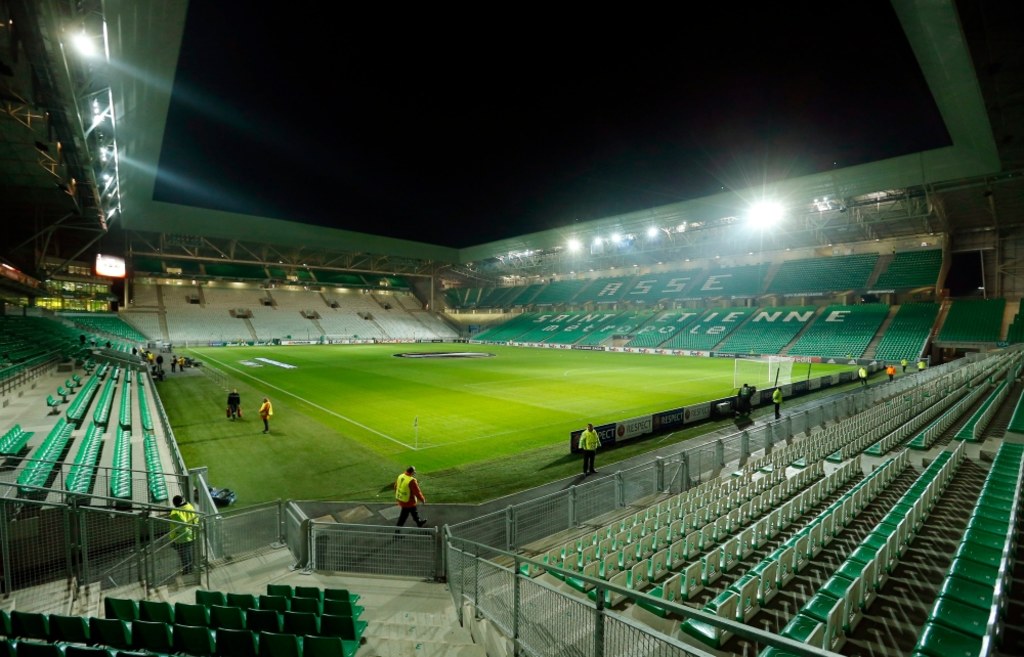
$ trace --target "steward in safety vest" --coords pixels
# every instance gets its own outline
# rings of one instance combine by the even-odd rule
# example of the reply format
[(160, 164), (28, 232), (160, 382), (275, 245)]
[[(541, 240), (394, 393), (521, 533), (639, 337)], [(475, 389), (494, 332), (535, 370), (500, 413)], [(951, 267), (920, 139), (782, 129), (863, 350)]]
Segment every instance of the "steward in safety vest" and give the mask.
[(420, 528), (427, 523), (419, 517), (417, 510), (417, 501), (425, 504), (425, 499), (415, 477), (415, 467), (409, 466), (404, 473), (398, 475), (395, 485), (395, 495), (397, 503), (401, 510), (397, 526), (403, 526), (410, 515)]

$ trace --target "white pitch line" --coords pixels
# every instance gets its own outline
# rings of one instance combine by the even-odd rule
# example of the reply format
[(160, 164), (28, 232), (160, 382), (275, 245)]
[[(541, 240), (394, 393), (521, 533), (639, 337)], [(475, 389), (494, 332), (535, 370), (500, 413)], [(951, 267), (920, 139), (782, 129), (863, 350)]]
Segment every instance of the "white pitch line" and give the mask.
[(249, 373), (229, 365), (223, 362), (204, 354), (204, 358), (217, 363), (223, 367), (231, 370), (261, 383), (261, 384), (279, 391), (302, 402), (354, 425), (413, 451), (418, 451), (418, 448), (407, 444), (340, 414), (332, 410), (319, 405), (288, 391), (267, 382)]

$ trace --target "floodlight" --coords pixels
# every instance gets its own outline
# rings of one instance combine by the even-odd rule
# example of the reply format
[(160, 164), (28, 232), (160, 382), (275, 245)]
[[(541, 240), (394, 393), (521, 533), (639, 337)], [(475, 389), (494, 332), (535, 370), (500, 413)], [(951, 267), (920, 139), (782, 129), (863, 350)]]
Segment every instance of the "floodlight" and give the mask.
[(611, 237), (611, 242), (615, 244), (619, 244), (622, 240), (622, 236), (618, 233), (613, 233)]
[(656, 238), (659, 233), (659, 229), (654, 226), (650, 226), (647, 231), (647, 238)]
[(762, 228), (767, 228), (772, 226), (778, 222), (782, 217), (783, 211), (782, 207), (779, 203), (770, 201), (761, 201), (753, 204), (748, 212), (748, 222), (752, 225)]
[(570, 252), (574, 253), (580, 251), (582, 246), (579, 240), (575, 238), (573, 238), (568, 241), (567, 247)]
[(597, 247), (602, 245), (603, 241), (601, 237), (595, 237), (593, 243), (594, 246)]
[(97, 50), (96, 45), (90, 37), (83, 32), (78, 32), (71, 37), (71, 42), (84, 57), (93, 57), (97, 55)]

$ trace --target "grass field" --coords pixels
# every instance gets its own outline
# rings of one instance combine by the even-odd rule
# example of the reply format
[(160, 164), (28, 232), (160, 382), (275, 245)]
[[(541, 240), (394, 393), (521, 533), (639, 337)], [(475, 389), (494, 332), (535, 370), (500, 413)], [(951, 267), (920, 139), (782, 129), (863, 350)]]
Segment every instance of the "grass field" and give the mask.
[[(579, 458), (568, 455), (568, 434), (588, 422), (599, 424), (733, 395), (733, 360), (689, 358), (568, 350), (532, 349), (478, 345), (410, 344), (194, 349), (188, 353), (205, 364), (182, 374), (171, 374), (158, 386), (187, 465), (209, 467), (211, 484), (236, 490), (242, 505), (277, 499), (381, 500), (395, 475), (407, 464), (415, 464), (432, 501), (479, 501), (576, 473)], [(602, 454), (599, 463), (610, 463), (702, 432), (692, 429), (667, 437), (640, 441)], [(230, 423), (224, 413), (227, 387), (238, 387), (242, 397), (245, 420)], [(271, 398), (275, 411), (269, 435), (264, 435), (256, 411), (263, 396)], [(478, 357), (443, 358), (399, 357), (395, 354), (435, 354), (453, 351), (471, 353)], [(814, 365), (813, 377), (847, 367)], [(806, 365), (800, 365), (800, 376), (807, 376)]]

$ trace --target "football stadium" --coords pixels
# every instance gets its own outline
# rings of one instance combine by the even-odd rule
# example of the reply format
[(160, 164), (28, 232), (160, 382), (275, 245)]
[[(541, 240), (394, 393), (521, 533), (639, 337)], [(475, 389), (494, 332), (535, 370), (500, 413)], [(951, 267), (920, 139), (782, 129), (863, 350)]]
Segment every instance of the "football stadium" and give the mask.
[[(1019, 8), (1010, 3), (907, 0), (866, 3), (856, 21), (889, 21), (911, 69), (863, 67), (865, 78), (888, 79), (893, 126), (880, 141), (897, 142), (898, 87), (917, 88), (941, 126), (938, 144), (925, 138), (848, 163), (836, 162), (656, 202), (645, 191), (631, 207), (576, 201), (574, 216), (551, 224), (431, 216), (432, 208), (399, 227), (358, 200), (392, 146), (354, 167), (333, 141), (332, 180), (314, 179), (343, 208), (349, 193), (356, 223), (323, 223), (305, 205), (275, 206), (266, 183), (251, 177), (246, 200), (229, 202), (191, 179), (176, 152), (216, 163), (229, 147), (180, 133), (182, 107), (198, 108), (243, 135), (263, 170), (290, 164), (263, 157), (274, 134), (258, 113), (230, 109), (242, 95), (188, 94), (189, 76), (215, 67), (196, 45), (223, 31), (196, 0), (0, 0), (0, 375), (0, 656), (393, 657), (825, 657), (830, 656), (980, 657), (1024, 654), (1024, 380), (1024, 289), (1017, 254), (1024, 246), (1024, 162)], [(286, 80), (239, 54), (263, 95), (285, 96), (307, 123), (344, 125), (346, 99), (325, 93), (336, 112), (301, 106), (315, 66)], [(815, 94), (867, 105), (838, 75), (798, 95), (809, 113)], [(307, 42), (325, 34), (312, 7), (283, 9), (276, 30), (308, 27)], [(606, 119), (597, 141), (626, 143)], [(309, 144), (292, 144), (294, 161), (313, 159)], [(797, 21), (846, 38), (839, 24)], [(392, 180), (390, 201), (413, 191)]]

